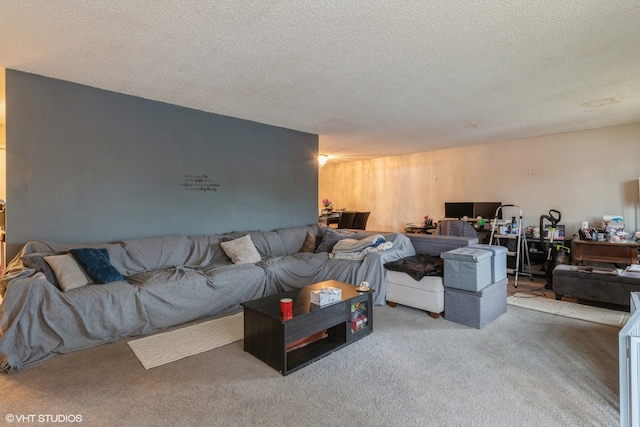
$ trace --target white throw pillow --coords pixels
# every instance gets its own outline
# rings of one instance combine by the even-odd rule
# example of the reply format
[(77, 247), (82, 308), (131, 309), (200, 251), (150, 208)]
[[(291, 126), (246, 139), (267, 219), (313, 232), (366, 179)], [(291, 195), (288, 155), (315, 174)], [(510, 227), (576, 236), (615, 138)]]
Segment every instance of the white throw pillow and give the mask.
[(89, 277), (84, 271), (80, 265), (71, 254), (65, 254), (61, 255), (44, 256), (44, 259), (49, 265), (53, 271), (60, 286), (64, 292), (93, 283)]
[(234, 264), (253, 263), (259, 262), (261, 259), (260, 255), (252, 241), (250, 235), (248, 235), (226, 242), (221, 242), (220, 245), (224, 251)]

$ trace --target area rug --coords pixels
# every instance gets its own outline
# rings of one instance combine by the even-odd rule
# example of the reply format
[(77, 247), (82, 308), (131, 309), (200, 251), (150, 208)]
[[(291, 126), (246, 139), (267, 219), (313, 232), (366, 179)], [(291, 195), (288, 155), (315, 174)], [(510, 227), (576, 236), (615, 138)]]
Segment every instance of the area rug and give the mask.
[(145, 368), (149, 369), (169, 363), (183, 358), (197, 354), (243, 339), (243, 312), (232, 315), (204, 322), (194, 325), (162, 333), (131, 341), (127, 343)]
[(620, 311), (596, 307), (565, 301), (559, 301), (554, 299), (522, 293), (517, 293), (507, 298), (507, 303), (511, 305), (561, 316), (568, 317), (601, 324), (613, 326), (621, 326), (625, 324), (629, 317), (629, 313)]

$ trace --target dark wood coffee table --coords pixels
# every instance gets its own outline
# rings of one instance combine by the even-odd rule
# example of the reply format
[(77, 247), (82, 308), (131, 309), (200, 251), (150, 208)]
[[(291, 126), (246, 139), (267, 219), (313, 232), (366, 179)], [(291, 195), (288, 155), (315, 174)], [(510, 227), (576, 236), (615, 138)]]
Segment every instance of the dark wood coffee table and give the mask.
[[(248, 352), (285, 375), (295, 371), (373, 332), (372, 299), (371, 292), (359, 292), (354, 285), (331, 280), (302, 288), (242, 303), (244, 310), (244, 350)], [(334, 303), (322, 306), (311, 304), (310, 291), (332, 286), (342, 290), (342, 300)], [(279, 300), (287, 297), (293, 299), (293, 319), (281, 320)]]

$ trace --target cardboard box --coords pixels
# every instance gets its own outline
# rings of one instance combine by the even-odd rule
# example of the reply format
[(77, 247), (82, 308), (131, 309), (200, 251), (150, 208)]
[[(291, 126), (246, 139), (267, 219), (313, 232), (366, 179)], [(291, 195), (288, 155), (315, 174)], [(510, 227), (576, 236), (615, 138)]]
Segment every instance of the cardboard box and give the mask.
[(322, 288), (323, 289), (311, 291), (311, 303), (321, 306), (341, 301), (341, 289), (332, 287)]
[(356, 332), (363, 329), (367, 326), (367, 319), (366, 315), (362, 315), (358, 317), (351, 321), (352, 332)]

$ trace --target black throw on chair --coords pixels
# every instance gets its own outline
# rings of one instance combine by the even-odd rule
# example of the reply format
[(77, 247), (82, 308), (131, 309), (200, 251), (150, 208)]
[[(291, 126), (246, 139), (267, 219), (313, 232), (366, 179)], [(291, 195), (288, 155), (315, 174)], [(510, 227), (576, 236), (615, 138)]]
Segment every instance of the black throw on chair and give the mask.
[(437, 228), (435, 234), (440, 235), (456, 236), (471, 237), (478, 237), (477, 231), (475, 229), (469, 222), (461, 220), (443, 220), (438, 223)]
[(344, 211), (346, 212), (341, 212), (337, 228), (341, 229), (344, 228), (353, 228), (353, 226), (354, 220), (356, 216), (356, 212), (348, 212)]
[(356, 212), (355, 218), (353, 222), (353, 226), (350, 228), (361, 230), (365, 230), (366, 228), (366, 223), (367, 223), (370, 212)]

